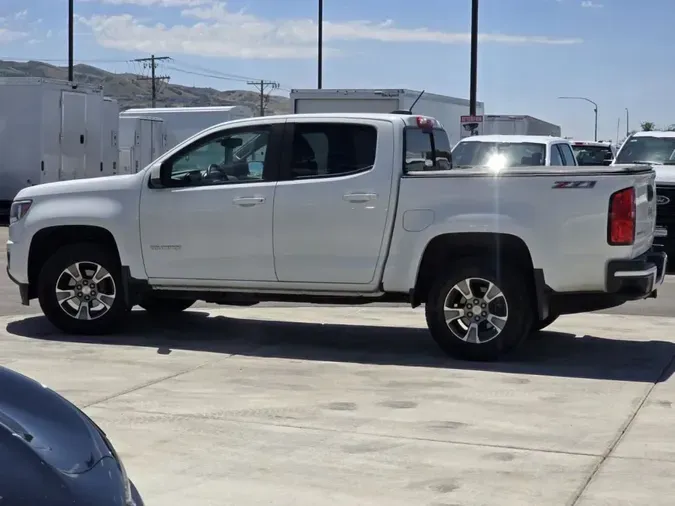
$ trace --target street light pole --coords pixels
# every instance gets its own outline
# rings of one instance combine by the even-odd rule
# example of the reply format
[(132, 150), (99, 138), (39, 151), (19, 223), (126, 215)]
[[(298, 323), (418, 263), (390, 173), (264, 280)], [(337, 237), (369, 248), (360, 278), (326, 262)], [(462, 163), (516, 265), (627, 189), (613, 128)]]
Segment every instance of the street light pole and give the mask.
[(560, 99), (565, 99), (582, 100), (591, 103), (594, 107), (595, 120), (594, 133), (594, 140), (597, 141), (598, 137), (598, 108), (597, 104), (593, 101), (587, 98), (583, 97), (570, 97), (567, 96), (563, 97), (557, 97)]
[(322, 89), (322, 77), (323, 41), (323, 0), (318, 0), (318, 53), (317, 86), (318, 89)]
[(478, 0), (472, 0), (471, 7), (471, 33), (470, 56), (470, 115), (475, 116), (477, 113), (477, 59), (478, 37)]
[(72, 82), (74, 79), (74, 0), (69, 0), (68, 5), (68, 80)]
[(627, 137), (630, 135), (629, 126), (629, 109), (627, 108), (625, 108), (626, 114), (626, 135)]

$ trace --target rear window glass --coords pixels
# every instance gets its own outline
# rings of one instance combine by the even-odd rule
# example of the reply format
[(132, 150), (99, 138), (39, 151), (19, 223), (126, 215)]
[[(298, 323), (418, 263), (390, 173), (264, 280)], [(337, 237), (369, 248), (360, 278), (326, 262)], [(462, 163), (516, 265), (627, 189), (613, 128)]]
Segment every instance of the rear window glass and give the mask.
[(578, 164), (588, 166), (602, 165), (605, 160), (612, 158), (613, 154), (611, 148), (607, 146), (579, 145), (575, 144), (573, 148)]
[(477, 141), (458, 142), (452, 153), (455, 168), (466, 168), (492, 166), (497, 160), (500, 167), (537, 166), (546, 164), (546, 145), (538, 143), (487, 142)]
[(431, 132), (426, 132), (418, 128), (406, 128), (405, 133), (405, 162), (404, 171), (443, 170), (450, 170), (452, 167), (452, 158), (449, 140), (446, 132), (441, 129), (435, 129)]

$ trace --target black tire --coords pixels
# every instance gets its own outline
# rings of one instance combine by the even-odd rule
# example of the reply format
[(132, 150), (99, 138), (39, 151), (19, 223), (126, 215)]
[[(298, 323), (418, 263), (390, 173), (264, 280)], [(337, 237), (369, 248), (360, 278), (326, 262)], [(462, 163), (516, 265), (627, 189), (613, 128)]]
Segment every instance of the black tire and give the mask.
[[(497, 360), (523, 343), (531, 331), (533, 319), (531, 292), (523, 281), (524, 276), (517, 267), (502, 261), (499, 276), (493, 260), (480, 258), (473, 259), (467, 258), (456, 262), (450, 270), (440, 275), (431, 288), (425, 308), (427, 324), (433, 338), (442, 349), (451, 357), (468, 360), (483, 361)], [(444, 313), (444, 305), (446, 299), (455, 285), (469, 278), (480, 278), (493, 283), (501, 290), (508, 306), (508, 315), (506, 323), (500, 333), (492, 339), (480, 344), (462, 340), (454, 334), (446, 323)]]
[(192, 306), (196, 301), (196, 299), (168, 298), (148, 296), (138, 304), (146, 311), (153, 314), (173, 314), (182, 312)]
[[(46, 261), (41, 270), (37, 283), (38, 298), (42, 310), (49, 321), (60, 330), (69, 334), (77, 334), (100, 335), (112, 333), (119, 328), (128, 310), (126, 306), (119, 262), (116, 255), (93, 243), (81, 243), (63, 247), (59, 249)], [(108, 311), (95, 319), (78, 319), (68, 314), (58, 302), (56, 294), (57, 284), (64, 270), (77, 263), (88, 264), (97, 264), (107, 270), (114, 284), (115, 297)]]
[(535, 322), (533, 326), (533, 331), (540, 331), (552, 324), (558, 319), (560, 315), (551, 313), (545, 319), (541, 320)]

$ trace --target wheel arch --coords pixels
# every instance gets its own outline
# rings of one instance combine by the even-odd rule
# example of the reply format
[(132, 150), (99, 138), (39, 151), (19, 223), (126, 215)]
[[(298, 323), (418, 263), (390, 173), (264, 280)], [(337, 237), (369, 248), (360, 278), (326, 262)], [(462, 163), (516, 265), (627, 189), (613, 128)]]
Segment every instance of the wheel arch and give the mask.
[(77, 243), (92, 243), (103, 247), (112, 254), (115, 259), (121, 264), (121, 259), (119, 247), (112, 233), (103, 227), (90, 225), (57, 225), (43, 228), (36, 232), (31, 239), (28, 256), (28, 269), (29, 299), (37, 298), (37, 280), (44, 264), (53, 253), (65, 245)]
[(450, 268), (451, 263), (461, 258), (472, 257), (493, 257), (498, 266), (505, 261), (518, 265), (527, 276), (527, 282), (537, 303), (538, 318), (542, 319), (548, 316), (548, 306), (545, 281), (543, 270), (535, 268), (530, 250), (524, 240), (516, 235), (505, 233), (478, 232), (440, 234), (434, 237), (427, 243), (418, 266), (414, 287), (410, 290), (410, 299), (412, 307), (416, 307), (425, 302), (434, 279), (434, 273)]

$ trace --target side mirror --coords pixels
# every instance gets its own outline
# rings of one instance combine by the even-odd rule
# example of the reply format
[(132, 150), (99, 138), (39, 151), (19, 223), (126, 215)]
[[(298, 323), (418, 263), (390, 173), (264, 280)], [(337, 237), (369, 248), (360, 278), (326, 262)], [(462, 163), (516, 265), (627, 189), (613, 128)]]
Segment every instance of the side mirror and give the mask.
[(610, 166), (614, 159), (612, 153), (606, 153), (603, 160), (603, 165)]
[(171, 175), (172, 168), (171, 164), (166, 161), (160, 165), (159, 172), (159, 179), (162, 187), (168, 187), (172, 186), (172, 182)]

